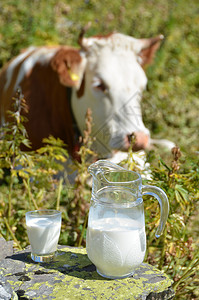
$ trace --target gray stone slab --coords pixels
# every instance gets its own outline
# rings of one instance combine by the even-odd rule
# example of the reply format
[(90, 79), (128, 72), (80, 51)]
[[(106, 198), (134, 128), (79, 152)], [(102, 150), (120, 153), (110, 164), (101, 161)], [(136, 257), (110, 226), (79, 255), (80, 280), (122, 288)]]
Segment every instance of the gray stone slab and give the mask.
[(86, 249), (81, 248), (63, 247), (59, 250), (55, 261), (48, 263), (36, 263), (31, 260), (29, 250), (15, 253), (11, 256), (4, 259), (0, 262), (0, 271), (4, 276), (6, 280), (10, 285), (12, 289), (20, 299), (64, 299), (68, 300), (79, 299), (124, 299), (147, 300), (172, 299), (174, 295), (172, 288), (172, 282), (167, 275), (148, 264), (143, 264), (138, 268), (133, 276), (123, 279), (111, 280), (105, 279), (99, 276), (94, 265), (89, 260), (86, 253)]
[(9, 256), (13, 254), (13, 241), (10, 241), (6, 242), (4, 238), (0, 237), (0, 260), (6, 258), (4, 257)]
[(13, 291), (11, 285), (1, 273), (0, 275), (0, 299), (3, 300), (10, 300), (13, 296)]

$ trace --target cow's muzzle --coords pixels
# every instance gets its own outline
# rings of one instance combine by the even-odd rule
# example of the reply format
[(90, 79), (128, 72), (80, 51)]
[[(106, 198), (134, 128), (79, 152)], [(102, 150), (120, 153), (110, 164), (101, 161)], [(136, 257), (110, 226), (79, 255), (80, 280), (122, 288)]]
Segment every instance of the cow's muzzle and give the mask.
[(150, 136), (145, 133), (140, 131), (141, 132), (136, 132), (126, 136), (125, 139), (125, 147), (127, 151), (132, 144), (132, 149), (135, 151), (146, 149), (149, 145)]

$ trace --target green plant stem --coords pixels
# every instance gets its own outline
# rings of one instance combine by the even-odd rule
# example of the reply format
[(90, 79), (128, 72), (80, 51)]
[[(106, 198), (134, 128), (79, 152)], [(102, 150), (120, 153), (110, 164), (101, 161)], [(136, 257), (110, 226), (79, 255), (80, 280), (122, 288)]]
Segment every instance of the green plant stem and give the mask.
[(6, 218), (4, 216), (3, 220), (4, 219), (5, 224), (13, 239), (17, 245), (20, 250), (23, 250), (21, 246), (20, 245), (20, 244), (16, 238), (13, 232), (12, 231), (12, 230)]
[(61, 178), (59, 182), (58, 190), (57, 199), (56, 206), (56, 210), (59, 210), (60, 208), (60, 203), (61, 193), (63, 186), (63, 178)]
[(8, 222), (10, 223), (11, 214), (12, 208), (12, 193), (13, 183), (13, 179), (12, 175), (11, 175), (9, 187), (8, 203)]
[(82, 243), (82, 241), (84, 234), (88, 219), (88, 213), (90, 212), (87, 212), (85, 218), (83, 226), (80, 237), (78, 244), (78, 247), (80, 247)]
[(81, 209), (82, 197), (80, 196), (79, 200), (78, 198), (77, 207), (77, 218), (76, 227), (79, 228), (80, 224)]
[(163, 235), (161, 237), (162, 246), (160, 260), (158, 268), (161, 270), (162, 270), (163, 265), (165, 258), (165, 251), (166, 237), (167, 231), (166, 226), (163, 233)]
[(34, 207), (37, 211), (39, 209), (37, 204), (31, 192), (30, 183), (29, 179), (26, 181), (24, 178), (23, 180), (24, 186), (25, 186), (28, 192), (29, 199), (30, 199), (33, 204)]
[[(199, 259), (198, 257), (194, 263), (192, 262), (196, 259), (192, 259), (192, 260), (188, 266), (187, 267), (183, 274), (179, 280), (173, 284), (173, 288), (175, 292), (180, 283), (184, 281), (185, 278), (186, 280), (186, 277), (191, 275), (195, 272), (194, 268), (198, 265), (199, 261)], [(195, 254), (198, 255), (198, 254), (199, 253)]]

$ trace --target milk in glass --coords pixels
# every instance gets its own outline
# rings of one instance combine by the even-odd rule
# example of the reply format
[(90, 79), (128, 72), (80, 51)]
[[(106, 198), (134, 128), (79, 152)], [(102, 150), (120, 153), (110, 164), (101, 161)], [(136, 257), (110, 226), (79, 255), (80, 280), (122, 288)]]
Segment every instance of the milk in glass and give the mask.
[(104, 276), (110, 277), (121, 277), (133, 274), (136, 268), (143, 262), (146, 248), (146, 244), (145, 227), (140, 223), (129, 218), (115, 217), (117, 218), (104, 218), (96, 220), (92, 220), (91, 226), (88, 226), (87, 233), (87, 251), (89, 259), (94, 263), (97, 268), (98, 272)]
[(27, 220), (27, 231), (29, 239), (31, 246), (31, 252), (38, 255), (44, 255), (52, 253), (56, 251), (59, 237), (60, 233), (61, 223), (58, 219), (57, 221), (49, 219), (48, 217), (37, 217), (39, 218), (34, 218)]

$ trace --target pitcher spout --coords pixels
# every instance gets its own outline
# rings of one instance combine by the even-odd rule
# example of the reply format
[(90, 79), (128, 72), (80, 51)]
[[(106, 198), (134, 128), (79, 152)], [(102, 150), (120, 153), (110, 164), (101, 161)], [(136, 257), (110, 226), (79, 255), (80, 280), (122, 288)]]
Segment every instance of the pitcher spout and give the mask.
[(139, 197), (141, 190), (141, 177), (138, 173), (131, 171), (127, 170), (124, 168), (118, 165), (106, 160), (98, 160), (98, 161), (90, 165), (88, 169), (89, 173), (93, 176), (93, 180), (92, 193), (94, 194), (102, 188), (105, 187), (111, 187), (115, 186), (120, 187), (125, 187), (137, 192), (133, 192), (136, 193)]
[(111, 171), (116, 171), (123, 170), (125, 169), (119, 166), (118, 165), (106, 160), (99, 160), (89, 166), (88, 169), (89, 173), (93, 176), (95, 176), (100, 173), (104, 174), (103, 173)]
[(124, 168), (117, 165), (109, 161), (105, 160), (99, 160), (89, 166), (88, 168), (88, 172), (92, 175), (93, 179), (92, 189), (92, 193), (95, 194), (98, 190), (104, 186), (108, 186), (111, 184), (106, 175), (107, 173), (115, 171), (115, 172), (125, 170)]

